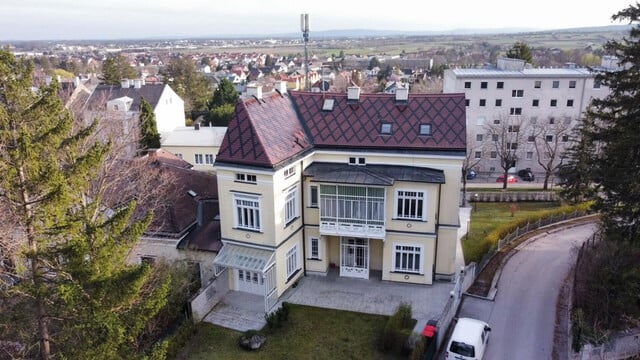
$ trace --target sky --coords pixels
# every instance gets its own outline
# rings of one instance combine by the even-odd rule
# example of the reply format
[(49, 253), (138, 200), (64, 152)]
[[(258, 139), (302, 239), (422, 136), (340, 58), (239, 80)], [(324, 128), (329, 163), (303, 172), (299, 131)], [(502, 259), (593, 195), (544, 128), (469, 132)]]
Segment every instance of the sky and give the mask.
[(92, 0), (0, 0), (0, 40), (55, 40), (160, 38), (165, 37), (222, 37), (232, 35), (262, 35), (300, 33), (300, 14), (308, 12), (310, 19), (310, 37), (314, 31), (364, 29), (410, 31), (443, 31), (461, 29), (499, 29), (512, 28), (544, 30), (624, 24), (610, 19), (612, 15), (637, 2), (628, 0), (586, 1), (582, 0), (539, 0), (535, 1), (493, 0), (407, 0), (401, 1), (347, 0), (296, 1), (286, 0)]

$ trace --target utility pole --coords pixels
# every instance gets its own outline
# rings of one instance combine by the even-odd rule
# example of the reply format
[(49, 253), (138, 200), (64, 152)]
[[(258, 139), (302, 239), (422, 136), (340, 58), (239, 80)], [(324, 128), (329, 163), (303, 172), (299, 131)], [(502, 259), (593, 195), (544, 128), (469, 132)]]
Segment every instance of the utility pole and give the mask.
[(301, 30), (303, 34), (304, 45), (305, 59), (305, 89), (310, 92), (309, 75), (309, 62), (308, 57), (307, 44), (309, 40), (309, 14), (301, 14)]

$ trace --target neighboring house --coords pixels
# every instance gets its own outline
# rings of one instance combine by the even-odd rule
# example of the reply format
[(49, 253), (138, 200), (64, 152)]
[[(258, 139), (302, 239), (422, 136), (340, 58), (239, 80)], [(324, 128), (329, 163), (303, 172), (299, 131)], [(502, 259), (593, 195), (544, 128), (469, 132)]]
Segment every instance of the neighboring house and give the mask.
[(85, 119), (88, 122), (96, 118), (100, 121), (101, 131), (105, 132), (104, 136), (117, 141), (126, 147), (126, 151), (129, 156), (134, 156), (137, 146), (140, 105), (142, 97), (149, 102), (155, 115), (158, 133), (170, 131), (185, 124), (184, 102), (167, 84), (146, 84), (142, 78), (133, 80), (123, 80), (120, 85), (97, 85), (83, 106)]
[(158, 149), (150, 152), (142, 158), (135, 159), (135, 161), (144, 161), (150, 169), (160, 169), (163, 180), (151, 175), (144, 181), (161, 188), (154, 190), (161, 193), (161, 200), (154, 203), (154, 218), (143, 235), (130, 252), (128, 258), (128, 262), (154, 261), (160, 259), (172, 262), (177, 261), (184, 261), (196, 266), (199, 271), (202, 284), (206, 284), (214, 278), (213, 259), (222, 246), (220, 239), (220, 227), (216, 178), (212, 175), (191, 169), (189, 164), (162, 149)]
[(161, 134), (161, 142), (162, 148), (170, 152), (191, 164), (194, 170), (213, 171), (213, 165), (221, 143), (227, 128), (225, 127), (212, 127), (202, 126), (196, 123), (193, 127), (177, 127), (172, 131)]
[(365, 279), (374, 277), (389, 281), (429, 285), (436, 279), (452, 279), (455, 275), (456, 240), (459, 223), (460, 174), (466, 147), (464, 94), (408, 94), (407, 88), (394, 94), (361, 94), (358, 87), (348, 88), (348, 94), (300, 92), (285, 93), (282, 84), (277, 91), (263, 95), (259, 89), (237, 104), (235, 115), (227, 130), (214, 165), (217, 174), (223, 248), (214, 261), (219, 281), (227, 282), (230, 289), (260, 295), (265, 300), (265, 310), (269, 311), (284, 292), (306, 274), (324, 275), (335, 271), (339, 276)]
[[(535, 172), (544, 171), (539, 164), (533, 136), (534, 131), (544, 129), (544, 141), (550, 142), (559, 140), (560, 149), (556, 160), (559, 164), (560, 155), (569, 144), (570, 131), (560, 131), (565, 127), (571, 129), (578, 125), (592, 98), (603, 98), (609, 94), (609, 89), (595, 80), (596, 72), (591, 69), (577, 67), (572, 63), (563, 68), (533, 68), (522, 60), (517, 59), (499, 58), (496, 67), (477, 69), (445, 69), (443, 93), (456, 93), (465, 92), (466, 98), (467, 134), (471, 162), (478, 162), (474, 170), (487, 173), (501, 173), (500, 159), (495, 151), (494, 140), (487, 130), (488, 125), (504, 126), (507, 130), (513, 121), (514, 127), (526, 132), (521, 138), (521, 143), (516, 145), (518, 158), (513, 165), (512, 170), (531, 168)], [(618, 65), (608, 57), (603, 57), (603, 69), (611, 69)], [(557, 133), (561, 138), (555, 139)]]

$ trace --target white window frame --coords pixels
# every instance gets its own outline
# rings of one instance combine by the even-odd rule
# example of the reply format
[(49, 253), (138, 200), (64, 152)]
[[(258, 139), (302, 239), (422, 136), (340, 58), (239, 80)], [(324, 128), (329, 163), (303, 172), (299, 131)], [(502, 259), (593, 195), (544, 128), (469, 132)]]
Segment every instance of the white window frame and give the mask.
[[(308, 207), (312, 207), (316, 208), (318, 207), (319, 195), (319, 187), (316, 185), (310, 185), (309, 188), (309, 192), (308, 197), (309, 201), (308, 203)], [(315, 199), (315, 204), (313, 200), (313, 195), (314, 189), (316, 194)]]
[(298, 217), (298, 205), (297, 200), (298, 196), (297, 194), (298, 190), (297, 185), (288, 189), (285, 194), (284, 213), (285, 226), (286, 226), (293, 221)]
[(520, 98), (524, 97), (524, 90), (522, 89), (515, 89), (513, 90), (512, 91), (512, 98)]
[(284, 171), (284, 177), (287, 178), (296, 174), (296, 167), (294, 166), (293, 166), (286, 168)]
[[(319, 260), (321, 259), (320, 238), (318, 237), (310, 237), (309, 240), (309, 257), (310, 259)], [(314, 255), (314, 244), (315, 242), (315, 247), (316, 253)]]
[[(424, 274), (423, 264), (424, 262), (424, 247), (421, 245), (396, 243), (393, 248), (392, 263), (393, 261), (392, 268), (394, 272)], [(397, 258), (399, 253), (401, 258), (403, 254), (407, 255), (405, 259), (401, 259), (399, 265)], [(415, 255), (419, 255), (416, 260)]]
[[(234, 228), (256, 231), (262, 231), (262, 221), (261, 217), (262, 213), (261, 208), (261, 196), (248, 194), (232, 193), (233, 200)], [(254, 219), (252, 224), (252, 222), (250, 218)], [(242, 209), (246, 210), (241, 212)], [(245, 203), (238, 203), (243, 202)]]
[(194, 164), (199, 165), (203, 164), (203, 154), (194, 154)]
[(237, 173), (235, 174), (236, 178), (235, 181), (245, 183), (256, 184), (257, 182), (257, 177), (255, 174)]
[(296, 271), (300, 269), (300, 265), (298, 248), (298, 244), (296, 243), (288, 250), (287, 250), (285, 259), (286, 267), (286, 276), (287, 280), (293, 276)]
[(205, 164), (209, 165), (213, 165), (214, 163), (214, 155), (212, 154), (205, 154)]
[[(413, 220), (418, 220), (425, 221), (426, 219), (427, 195), (425, 190), (405, 189), (399, 189), (395, 191), (394, 212), (396, 219)], [(410, 209), (408, 214), (402, 209), (398, 208), (398, 204), (401, 199), (403, 208), (407, 205), (407, 201), (411, 202), (416, 200), (416, 207), (414, 215)], [(421, 214), (418, 214), (418, 205), (420, 201), (422, 202), (421, 207)]]
[(183, 159), (183, 154), (181, 153), (175, 153), (174, 155), (179, 158), (182, 159)]

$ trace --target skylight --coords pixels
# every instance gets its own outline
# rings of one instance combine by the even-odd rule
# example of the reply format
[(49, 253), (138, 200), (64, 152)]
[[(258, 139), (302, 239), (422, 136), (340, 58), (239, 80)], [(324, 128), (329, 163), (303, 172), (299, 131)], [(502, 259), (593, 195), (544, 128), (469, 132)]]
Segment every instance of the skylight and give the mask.
[(431, 135), (431, 125), (429, 124), (420, 124), (419, 133), (421, 135)]
[(392, 126), (392, 124), (388, 123), (382, 123), (380, 133), (383, 134), (391, 134)]
[(322, 109), (324, 111), (332, 111), (334, 106), (335, 100), (333, 99), (324, 99), (324, 101)]

